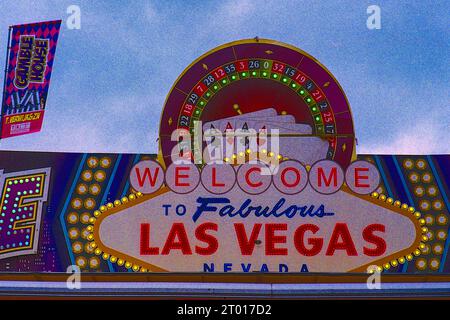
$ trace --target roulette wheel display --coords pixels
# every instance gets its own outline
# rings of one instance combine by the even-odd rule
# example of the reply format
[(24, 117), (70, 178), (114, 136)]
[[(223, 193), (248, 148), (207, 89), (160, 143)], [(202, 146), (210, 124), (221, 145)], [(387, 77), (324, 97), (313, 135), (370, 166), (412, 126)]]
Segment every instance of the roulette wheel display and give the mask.
[(342, 89), (337, 81), (327, 69), (311, 56), (295, 47), (275, 41), (260, 39), (248, 39), (225, 44), (206, 53), (195, 61), (179, 76), (168, 95), (163, 109), (160, 127), (160, 155), (165, 165), (171, 164), (172, 149), (177, 145), (177, 141), (172, 141), (171, 136), (175, 129), (182, 129), (193, 133), (195, 121), (202, 121), (203, 129), (214, 128), (224, 131), (228, 129), (238, 129), (252, 127), (257, 131), (261, 129), (280, 129), (280, 153), (289, 158), (294, 158), (308, 165), (323, 159), (335, 160), (345, 169), (355, 157), (355, 134), (350, 106)]

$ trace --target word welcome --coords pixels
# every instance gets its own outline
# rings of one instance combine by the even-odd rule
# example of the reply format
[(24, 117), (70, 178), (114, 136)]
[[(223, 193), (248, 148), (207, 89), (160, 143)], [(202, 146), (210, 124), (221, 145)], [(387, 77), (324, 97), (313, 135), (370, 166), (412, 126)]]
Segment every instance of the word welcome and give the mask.
[[(259, 161), (251, 162), (235, 167), (225, 163), (206, 164), (200, 171), (198, 167), (191, 163), (173, 163), (164, 171), (160, 164), (151, 160), (146, 160), (140, 162), (133, 167), (130, 174), (130, 181), (134, 189), (145, 194), (151, 194), (159, 190), (164, 184), (175, 193), (185, 194), (194, 191), (200, 183), (211, 194), (224, 194), (230, 191), (237, 184), (241, 190), (248, 194), (254, 195), (263, 193), (273, 184), (281, 193), (290, 195), (300, 193), (308, 184), (316, 191), (323, 194), (331, 194), (337, 192), (344, 183), (354, 192), (360, 194), (368, 194), (374, 191), (378, 187), (380, 180), (379, 172), (373, 164), (365, 161), (355, 161), (347, 168), (346, 173), (336, 162), (329, 160), (323, 160), (316, 163), (308, 171), (300, 162), (293, 160), (284, 161), (272, 171), (266, 164)], [(269, 176), (266, 172), (270, 172)]]

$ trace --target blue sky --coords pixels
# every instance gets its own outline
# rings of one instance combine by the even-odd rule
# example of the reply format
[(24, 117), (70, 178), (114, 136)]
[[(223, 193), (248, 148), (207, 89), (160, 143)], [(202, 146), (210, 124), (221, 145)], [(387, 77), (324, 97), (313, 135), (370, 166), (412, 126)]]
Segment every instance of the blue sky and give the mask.
[[(80, 152), (156, 152), (159, 119), (166, 95), (178, 75), (196, 58), (205, 52), (221, 44), (239, 39), (256, 37), (274, 39), (297, 46), (318, 59), (332, 72), (342, 86), (351, 104), (358, 141), (357, 153), (422, 154), (450, 153), (450, 2), (446, 1), (259, 1), (239, 0), (205, 1), (61, 1), (3, 0), (0, 6), (0, 58), (5, 56), (8, 25), (62, 18), (63, 24), (58, 45), (43, 130), (39, 133), (0, 141), (0, 149), (7, 150), (69, 151)], [(67, 6), (75, 4), (81, 8), (81, 30), (68, 30), (65, 24)], [(370, 30), (366, 28), (367, 7), (373, 4), (381, 8), (381, 30)]]

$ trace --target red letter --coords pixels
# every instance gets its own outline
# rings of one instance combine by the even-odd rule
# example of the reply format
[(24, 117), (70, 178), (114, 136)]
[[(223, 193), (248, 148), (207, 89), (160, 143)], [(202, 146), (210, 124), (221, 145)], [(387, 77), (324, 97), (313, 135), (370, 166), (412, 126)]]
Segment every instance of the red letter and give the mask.
[(146, 223), (142, 223), (141, 226), (140, 248), (140, 254), (143, 255), (158, 255), (159, 253), (159, 248), (157, 247), (150, 247), (150, 224)]
[(260, 180), (258, 183), (252, 183), (249, 178), (250, 174), (255, 171), (257, 171), (259, 174), (261, 171), (261, 169), (256, 167), (253, 167), (248, 170), (245, 175), (245, 179), (248, 185), (255, 188), (260, 186), (263, 184)]
[(218, 231), (218, 227), (216, 223), (208, 222), (209, 223), (204, 223), (202, 224), (196, 229), (195, 234), (197, 239), (208, 244), (208, 246), (206, 247), (202, 247), (196, 246), (195, 248), (195, 252), (200, 255), (211, 255), (215, 253), (217, 251), (218, 247), (218, 243), (217, 239), (213, 236), (206, 233), (207, 229), (208, 230)]
[(275, 235), (275, 231), (286, 231), (287, 229), (287, 224), (267, 224), (266, 223), (265, 230), (266, 255), (287, 255), (288, 250), (286, 249), (288, 248), (276, 248), (275, 245), (277, 243), (286, 243), (286, 236), (277, 236)]
[(295, 232), (294, 237), (294, 243), (297, 250), (301, 255), (308, 256), (314, 256), (318, 254), (321, 250), (323, 246), (323, 238), (309, 238), (307, 243), (313, 247), (311, 249), (307, 249), (304, 244), (304, 236), (306, 231), (310, 231), (314, 234), (319, 231), (319, 227), (313, 224), (306, 224), (298, 227)]
[(245, 228), (243, 223), (235, 223), (234, 226), (236, 234), (242, 255), (252, 255), (255, 245), (255, 243), (260, 232), (262, 224), (255, 224), (254, 226), (251, 234), (250, 239), (248, 239), (246, 233)]
[(163, 255), (168, 255), (172, 249), (181, 249), (181, 252), (186, 255), (191, 255), (192, 253), (186, 231), (183, 223), (174, 223), (170, 231), (167, 239), (163, 249), (161, 253)]
[[(336, 250), (346, 250), (348, 256), (357, 256), (357, 252), (346, 223), (337, 223), (333, 231), (328, 248), (326, 252), (326, 256), (332, 256)], [(338, 242), (340, 238), (342, 238), (342, 242)]]
[(182, 183), (180, 182), (180, 178), (189, 178), (189, 175), (187, 174), (180, 174), (180, 171), (184, 170), (189, 170), (189, 167), (176, 167), (175, 170), (175, 186), (181, 187), (181, 186), (185, 187), (186, 186), (190, 186), (189, 183)]
[(331, 181), (333, 178), (333, 183), (336, 188), (337, 184), (337, 168), (335, 167), (332, 168), (330, 172), (330, 175), (328, 179), (325, 176), (325, 172), (324, 174), (323, 168), (319, 167), (318, 170), (318, 186), (321, 187), (322, 185), (322, 177), (325, 181), (325, 185), (330, 187)]
[(378, 236), (374, 235), (374, 232), (377, 231), (381, 232), (385, 232), (385, 226), (380, 224), (374, 224), (367, 226), (363, 231), (363, 237), (366, 241), (375, 245), (376, 247), (372, 249), (365, 247), (363, 249), (364, 254), (368, 256), (379, 256), (383, 255), (386, 251), (386, 243), (384, 239)]
[(147, 176), (151, 186), (155, 186), (155, 184), (159, 171), (159, 167), (157, 167), (155, 171), (155, 175), (152, 177), (150, 170), (150, 168), (146, 167), (144, 170), (144, 175), (142, 178), (139, 167), (136, 167), (136, 174), (138, 179), (138, 183), (140, 187), (144, 187), (143, 186)]
[[(287, 187), (293, 187), (300, 183), (301, 176), (299, 170), (293, 167), (288, 167), (284, 169), (281, 174), (281, 180), (283, 184)], [(285, 173), (288, 171), (294, 171), (296, 174), (296, 179), (294, 183), (289, 184), (286, 180)]]
[(367, 168), (355, 168), (355, 170), (354, 177), (355, 187), (367, 188), (371, 186), (368, 184), (362, 184), (360, 183), (360, 179), (368, 179), (368, 176), (366, 175), (359, 175), (359, 172), (367, 172), (370, 170)]
[(212, 186), (215, 187), (223, 187), (226, 185), (223, 183), (217, 183), (216, 178), (216, 168), (212, 168)]

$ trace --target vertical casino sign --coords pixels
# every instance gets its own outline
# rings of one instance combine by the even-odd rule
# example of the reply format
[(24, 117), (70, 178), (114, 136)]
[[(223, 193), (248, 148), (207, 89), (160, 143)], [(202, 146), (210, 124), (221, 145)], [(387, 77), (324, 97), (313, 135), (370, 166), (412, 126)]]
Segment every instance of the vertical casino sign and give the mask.
[(6, 138), (39, 132), (42, 127), (48, 92), (59, 33), (61, 20), (18, 25), (10, 27), (5, 75), (5, 79), (1, 115), (1, 138)]

